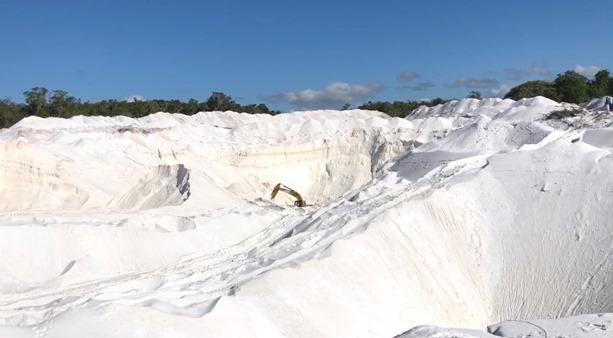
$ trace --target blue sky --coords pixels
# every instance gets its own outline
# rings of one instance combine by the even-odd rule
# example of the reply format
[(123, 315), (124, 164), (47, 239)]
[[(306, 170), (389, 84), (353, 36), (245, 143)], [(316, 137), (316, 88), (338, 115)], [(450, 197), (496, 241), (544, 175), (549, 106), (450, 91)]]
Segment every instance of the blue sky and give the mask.
[(370, 100), (414, 100), (426, 98), (460, 98), (477, 89), (485, 96), (500, 96), (510, 87), (532, 79), (553, 79), (559, 73), (576, 68), (591, 77), (596, 69), (613, 69), (613, 0), (439, 0), (419, 1), (313, 0), (306, 2), (273, 0), (197, 1), (100, 1), (0, 0), (0, 95), (22, 103), (24, 91), (36, 86), (65, 90), (84, 101), (125, 98), (136, 95), (145, 99), (197, 99), (203, 102), (214, 91), (222, 91), (243, 104), (263, 102), (273, 108), (285, 110), (304, 108), (339, 108), (345, 103), (358, 104)]

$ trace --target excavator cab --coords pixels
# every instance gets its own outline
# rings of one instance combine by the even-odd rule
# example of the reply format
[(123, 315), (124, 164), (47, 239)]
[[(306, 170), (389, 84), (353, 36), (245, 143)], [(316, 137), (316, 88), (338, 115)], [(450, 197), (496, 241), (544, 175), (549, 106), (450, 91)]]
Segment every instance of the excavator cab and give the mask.
[(278, 183), (273, 189), (273, 190), (271, 194), (271, 199), (275, 198), (279, 191), (282, 191), (296, 198), (296, 202), (295, 200), (294, 205), (296, 207), (305, 207), (308, 205), (307, 204), (302, 197), (298, 192), (280, 183)]

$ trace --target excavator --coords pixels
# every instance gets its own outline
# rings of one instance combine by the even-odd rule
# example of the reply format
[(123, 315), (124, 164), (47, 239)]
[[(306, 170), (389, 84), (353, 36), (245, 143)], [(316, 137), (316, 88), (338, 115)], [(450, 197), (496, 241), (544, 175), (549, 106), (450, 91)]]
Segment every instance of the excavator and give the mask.
[(306, 207), (307, 203), (306, 202), (298, 192), (280, 183), (278, 183), (273, 189), (272, 193), (271, 194), (271, 199), (274, 199), (276, 195), (277, 195), (279, 191), (282, 191), (296, 198), (296, 201), (294, 202), (294, 206), (299, 207)]

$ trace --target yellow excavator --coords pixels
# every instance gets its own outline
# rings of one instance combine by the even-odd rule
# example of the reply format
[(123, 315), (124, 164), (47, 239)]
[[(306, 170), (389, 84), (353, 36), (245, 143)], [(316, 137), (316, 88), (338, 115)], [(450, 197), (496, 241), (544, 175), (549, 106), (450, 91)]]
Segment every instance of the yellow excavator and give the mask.
[(299, 207), (306, 207), (307, 203), (306, 202), (298, 192), (280, 183), (278, 183), (273, 189), (272, 193), (271, 194), (271, 199), (274, 199), (276, 195), (277, 195), (279, 191), (282, 191), (286, 193), (295, 197), (296, 201), (294, 202), (294, 206)]

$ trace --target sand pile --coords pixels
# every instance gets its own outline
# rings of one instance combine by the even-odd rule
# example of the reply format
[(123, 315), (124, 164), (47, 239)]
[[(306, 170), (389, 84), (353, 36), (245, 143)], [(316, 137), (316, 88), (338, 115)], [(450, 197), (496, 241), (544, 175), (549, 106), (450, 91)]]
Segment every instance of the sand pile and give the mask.
[[(607, 281), (613, 270), (613, 242), (610, 174), (613, 169), (611, 119), (605, 114), (589, 111), (556, 124), (547, 118), (551, 112), (569, 107), (543, 98), (516, 101), (495, 99), (454, 101), (434, 108), (421, 108), (408, 120), (367, 111), (320, 111), (268, 116), (213, 112), (187, 116), (159, 113), (141, 119), (81, 117), (65, 120), (29, 118), (0, 133), (0, 224), (0, 324), (0, 336), (29, 337), (115, 336), (120, 337), (280, 336), (391, 337), (419, 325), (404, 337), (450, 336), (491, 338), (492, 334), (575, 337), (607, 336), (611, 317), (596, 313), (613, 312), (613, 289)], [(279, 181), (299, 191), (313, 206), (295, 209), (289, 196), (270, 201), (270, 188)]]

